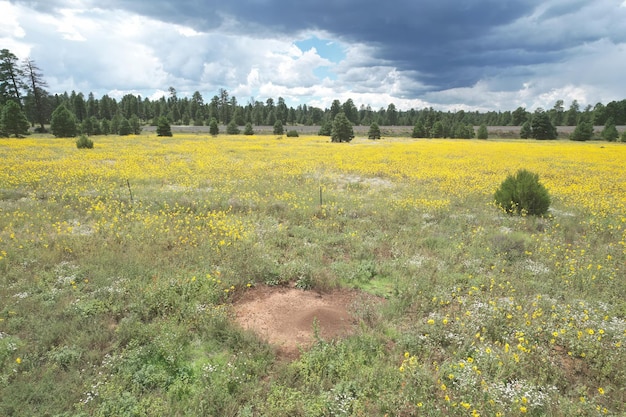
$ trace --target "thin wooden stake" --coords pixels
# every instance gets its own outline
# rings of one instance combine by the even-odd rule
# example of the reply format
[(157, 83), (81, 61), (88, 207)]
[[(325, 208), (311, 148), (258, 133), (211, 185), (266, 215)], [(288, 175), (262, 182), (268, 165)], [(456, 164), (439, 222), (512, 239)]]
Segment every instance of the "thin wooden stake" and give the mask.
[(133, 204), (134, 203), (133, 196), (131, 188), (129, 181), (129, 179), (126, 180), (126, 181), (129, 192), (131, 204)]

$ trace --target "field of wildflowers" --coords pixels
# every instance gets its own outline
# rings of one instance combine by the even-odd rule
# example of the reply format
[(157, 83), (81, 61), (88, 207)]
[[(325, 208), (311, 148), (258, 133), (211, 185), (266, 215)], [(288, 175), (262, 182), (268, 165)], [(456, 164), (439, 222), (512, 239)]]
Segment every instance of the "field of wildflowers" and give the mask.
[[(624, 415), (626, 408), (626, 148), (620, 143), (395, 139), (332, 144), (325, 137), (223, 136), (189, 135), (160, 138), (151, 135), (94, 138), (94, 150), (79, 150), (72, 139), (0, 139), (0, 415), (101, 416), (200, 415), (239, 416), (408, 416), (412, 415), (497, 416)], [(320, 340), (293, 362), (278, 361), (271, 347), (234, 324), (230, 306), (249, 286), (292, 284), (324, 291), (340, 286), (356, 287), (386, 298), (386, 303), (371, 305), (364, 299), (351, 307), (360, 323), (355, 334), (343, 340)], [(509, 216), (493, 205), (493, 193), (506, 176), (522, 168), (537, 173), (553, 198), (548, 217)]]

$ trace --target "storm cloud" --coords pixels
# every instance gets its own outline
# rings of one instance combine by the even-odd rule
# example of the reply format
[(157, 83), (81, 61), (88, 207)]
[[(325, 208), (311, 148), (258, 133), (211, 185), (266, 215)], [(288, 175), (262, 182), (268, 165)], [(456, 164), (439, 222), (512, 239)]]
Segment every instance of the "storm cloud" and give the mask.
[[(13, 16), (13, 23), (0, 30), (0, 45), (37, 60), (52, 88), (100, 92), (134, 92), (149, 96), (166, 90), (170, 84), (186, 94), (197, 90), (208, 96), (224, 87), (242, 99), (272, 94), (284, 96), (291, 104), (308, 103), (327, 107), (335, 97), (377, 107), (393, 102), (400, 108), (430, 106), (446, 109), (510, 110), (519, 107), (551, 107), (556, 99), (577, 100), (583, 105), (626, 98), (626, 88), (621, 74), (626, 73), (626, 2), (619, 0), (524, 0), (509, 2), (499, 0), (379, 1), (337, 0), (333, 1), (247, 0), (227, 2), (192, 0), (114, 0), (106, 2), (62, 0), (28, 1), (0, 1), (1, 14)], [(332, 54), (323, 47), (332, 43), (335, 47)]]

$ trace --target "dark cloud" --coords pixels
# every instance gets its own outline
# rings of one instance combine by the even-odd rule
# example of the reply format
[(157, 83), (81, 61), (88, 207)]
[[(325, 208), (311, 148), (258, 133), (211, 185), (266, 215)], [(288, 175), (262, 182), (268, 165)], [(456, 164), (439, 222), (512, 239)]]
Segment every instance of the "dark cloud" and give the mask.
[[(178, 79), (196, 80), (200, 74), (218, 74), (225, 63), (233, 67), (219, 76), (225, 81), (229, 76), (239, 80), (250, 72), (250, 67), (237, 66), (237, 56), (228, 56), (233, 40), (241, 35), (249, 39), (304, 39), (311, 32), (323, 33), (324, 37), (339, 42), (351, 51), (367, 52), (350, 56), (333, 70), (348, 89), (374, 91), (391, 82), (397, 97), (433, 97), (440, 91), (451, 101), (458, 91), (467, 96), (474, 85), (484, 87), (489, 83), (504, 92), (521, 90), (534, 77), (546, 77), (545, 89), (556, 89), (582, 81), (592, 83), (578, 71), (569, 70), (566, 62), (582, 62), (580, 54), (593, 55), (594, 45), (601, 45), (605, 55), (597, 55), (616, 63), (622, 70), (623, 45), (626, 41), (626, 2), (619, 0), (449, 0), (426, 1), (396, 0), (384, 2), (369, 0), (233, 0), (110, 0), (106, 2), (84, 0), (79, 6), (148, 17), (154, 20), (193, 28), (211, 36), (196, 38), (198, 54), (188, 55), (192, 49), (173, 37), (161, 36), (145, 41), (161, 59), (164, 71)], [(73, 0), (10, 0), (50, 14), (59, 13), (66, 7), (78, 7)], [(550, 68), (568, 72), (570, 78), (566, 80), (552, 75)], [(200, 45), (200, 42), (214, 42), (224, 38), (226, 45)], [(242, 43), (236, 50), (241, 54), (245, 47)], [(253, 58), (265, 59), (253, 50)], [(283, 86), (297, 85), (295, 79)]]

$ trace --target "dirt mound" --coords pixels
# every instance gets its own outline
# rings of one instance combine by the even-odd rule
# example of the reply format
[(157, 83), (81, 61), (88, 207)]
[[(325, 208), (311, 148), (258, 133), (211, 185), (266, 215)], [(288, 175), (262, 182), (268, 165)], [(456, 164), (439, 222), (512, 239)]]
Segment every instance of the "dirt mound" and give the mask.
[(354, 320), (349, 311), (350, 307), (359, 294), (357, 291), (341, 290), (326, 294), (292, 288), (259, 286), (248, 291), (234, 306), (236, 320), (242, 327), (252, 330), (277, 348), (280, 355), (291, 358), (299, 356), (299, 348), (307, 348), (314, 340), (314, 322), (316, 319), (320, 336), (325, 339), (331, 339), (347, 335), (354, 329)]

